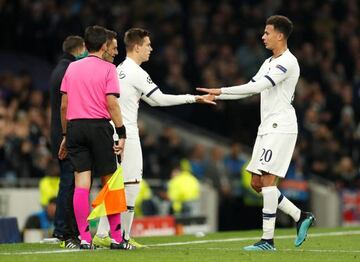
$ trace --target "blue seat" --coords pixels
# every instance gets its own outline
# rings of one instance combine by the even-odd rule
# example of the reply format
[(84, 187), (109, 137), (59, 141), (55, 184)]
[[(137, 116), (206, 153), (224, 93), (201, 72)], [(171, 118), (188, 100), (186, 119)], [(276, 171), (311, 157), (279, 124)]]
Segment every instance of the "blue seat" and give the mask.
[(18, 227), (17, 218), (13, 217), (0, 217), (0, 243), (17, 243), (21, 242), (21, 238), (20, 233)]

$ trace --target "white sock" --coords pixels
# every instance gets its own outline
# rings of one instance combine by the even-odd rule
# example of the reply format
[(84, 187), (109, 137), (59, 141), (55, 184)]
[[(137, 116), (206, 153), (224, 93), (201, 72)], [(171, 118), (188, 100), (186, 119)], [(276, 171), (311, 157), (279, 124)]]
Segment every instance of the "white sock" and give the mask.
[(288, 199), (278, 190), (278, 208), (286, 214), (290, 215), (294, 220), (296, 222), (298, 222), (300, 218), (301, 212), (301, 210), (297, 207)]
[(274, 233), (276, 217), (276, 212), (278, 204), (278, 194), (277, 192), (278, 190), (276, 186), (271, 186), (269, 187), (262, 187), (263, 203), (263, 232), (262, 239), (273, 239), (274, 237)]
[(124, 238), (127, 240), (131, 239), (130, 238), (130, 234), (134, 216), (134, 213), (135, 201), (138, 195), (140, 188), (140, 184), (125, 184), (125, 189), (127, 205), (128, 210), (126, 212), (122, 212), (121, 215), (121, 222), (122, 230), (124, 233)]
[(100, 218), (96, 234), (99, 237), (103, 238), (109, 236), (110, 226), (108, 221), (107, 216), (104, 216)]
[(122, 222), (121, 224), (123, 232), (124, 232), (124, 236), (125, 240), (129, 240), (130, 238), (130, 234), (133, 220), (134, 216), (134, 207), (128, 206), (128, 210), (126, 212), (122, 212), (121, 214), (121, 218)]

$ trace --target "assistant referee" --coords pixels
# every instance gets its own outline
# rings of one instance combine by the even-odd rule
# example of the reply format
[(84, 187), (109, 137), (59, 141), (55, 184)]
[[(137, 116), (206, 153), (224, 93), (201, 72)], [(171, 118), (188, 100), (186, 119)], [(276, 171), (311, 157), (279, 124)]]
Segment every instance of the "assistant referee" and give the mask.
[[(73, 201), (75, 217), (81, 238), (80, 249), (93, 249), (92, 240), (87, 219), (90, 210), (89, 199), (89, 192), (91, 184), (91, 176), (109, 176), (114, 173), (117, 167), (115, 154), (122, 154), (126, 133), (117, 99), (120, 94), (120, 87), (115, 67), (112, 63), (107, 62), (101, 58), (107, 50), (107, 29), (100, 26), (90, 26), (86, 28), (84, 38), (86, 47), (89, 53), (88, 57), (70, 64), (63, 79), (61, 87), (62, 96), (61, 107), (61, 114), (63, 138), (59, 151), (59, 158), (63, 159), (67, 154), (75, 169), (75, 188)], [(120, 214), (108, 215), (112, 241), (119, 244), (122, 240), (120, 228)], [(114, 123), (117, 134), (120, 138), (118, 146), (113, 144), (113, 128), (109, 122), (111, 119)]]

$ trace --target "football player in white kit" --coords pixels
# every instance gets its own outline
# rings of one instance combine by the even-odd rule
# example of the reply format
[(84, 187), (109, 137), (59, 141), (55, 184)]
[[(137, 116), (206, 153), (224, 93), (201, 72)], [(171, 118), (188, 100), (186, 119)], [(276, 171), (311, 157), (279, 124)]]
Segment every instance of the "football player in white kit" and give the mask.
[(290, 215), (297, 224), (297, 236), (294, 243), (296, 247), (300, 246), (306, 238), (307, 232), (314, 220), (313, 213), (303, 212), (285, 197), (277, 188), (278, 178), (284, 178), (289, 166), (296, 142), (298, 130), (296, 114), (292, 105), (295, 89), (300, 73), (299, 65), (296, 58), (289, 50), (287, 46), (287, 40), (293, 29), (293, 24), (286, 16), (275, 15), (268, 18), (262, 39), (267, 49), (271, 50), (273, 54), (270, 58), (266, 59), (255, 76), (246, 85), (218, 88), (198, 88), (198, 90), (214, 95), (216, 100), (239, 99), (260, 93), (261, 97), (261, 123), (259, 127), (255, 144), (253, 150), (252, 157), (247, 169), (252, 175), (251, 185), (255, 190), (263, 195), (263, 234), (260, 241), (243, 249), (248, 250), (276, 250), (274, 244), (274, 231), (277, 208)]
[[(124, 148), (122, 163), (126, 197), (128, 211), (121, 213), (121, 224), (123, 232), (123, 238), (127, 245), (126, 249), (132, 249), (142, 246), (129, 237), (134, 215), (134, 207), (136, 198), (140, 188), (139, 184), (142, 179), (143, 160), (138, 127), (137, 123), (138, 119), (138, 111), (140, 98), (141, 99), (152, 106), (168, 106), (195, 103), (200, 103), (215, 104), (215, 102), (208, 100), (209, 95), (198, 96), (192, 95), (173, 95), (163, 94), (157, 85), (153, 83), (147, 72), (140, 67), (142, 63), (148, 61), (152, 50), (149, 32), (143, 29), (137, 28), (132, 28), (125, 33), (124, 42), (126, 49), (126, 58), (117, 68), (121, 91), (120, 95), (119, 102), (122, 107), (122, 115), (126, 131), (127, 137)], [(106, 246), (110, 245), (107, 241), (107, 235), (109, 230), (109, 226), (106, 217), (101, 217), (95, 239), (98, 245)]]

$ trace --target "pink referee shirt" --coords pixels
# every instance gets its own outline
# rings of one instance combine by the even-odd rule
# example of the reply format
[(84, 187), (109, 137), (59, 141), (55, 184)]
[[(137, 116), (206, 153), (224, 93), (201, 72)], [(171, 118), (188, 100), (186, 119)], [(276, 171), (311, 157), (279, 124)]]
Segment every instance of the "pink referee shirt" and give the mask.
[(61, 84), (61, 92), (68, 94), (68, 102), (66, 118), (67, 120), (80, 119), (100, 119), (104, 118), (109, 119), (111, 118), (107, 108), (106, 94), (113, 94), (118, 97), (120, 93), (120, 87), (115, 66), (112, 64), (94, 56), (90, 56), (75, 62), (72, 62), (67, 69)]

